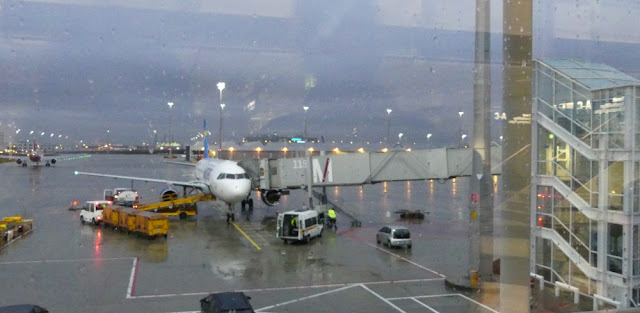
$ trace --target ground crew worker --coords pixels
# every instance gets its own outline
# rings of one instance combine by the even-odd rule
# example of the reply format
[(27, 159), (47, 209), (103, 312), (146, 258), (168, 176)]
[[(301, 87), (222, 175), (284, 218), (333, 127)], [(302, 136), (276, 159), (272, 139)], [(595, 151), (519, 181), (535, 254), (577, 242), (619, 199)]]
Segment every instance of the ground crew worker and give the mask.
[(336, 226), (336, 214), (332, 207), (328, 211), (328, 215), (330, 223), (330, 226)]
[(295, 233), (296, 224), (297, 216), (294, 216), (291, 220), (290, 222), (291, 226), (290, 232), (290, 236), (293, 236)]

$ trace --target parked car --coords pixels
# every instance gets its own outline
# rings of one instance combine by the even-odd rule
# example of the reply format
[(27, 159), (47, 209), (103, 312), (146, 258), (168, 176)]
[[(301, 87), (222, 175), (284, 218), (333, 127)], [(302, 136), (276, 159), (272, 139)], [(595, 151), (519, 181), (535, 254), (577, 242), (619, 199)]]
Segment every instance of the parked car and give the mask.
[(201, 312), (206, 313), (251, 313), (255, 312), (249, 302), (251, 298), (247, 296), (242, 292), (223, 292), (221, 293), (217, 293), (211, 294), (200, 300), (201, 308)]
[(401, 226), (384, 226), (377, 232), (376, 236), (376, 240), (377, 244), (385, 244), (390, 247), (400, 247), (404, 246), (411, 249), (412, 245), (411, 236), (409, 229), (405, 227)]

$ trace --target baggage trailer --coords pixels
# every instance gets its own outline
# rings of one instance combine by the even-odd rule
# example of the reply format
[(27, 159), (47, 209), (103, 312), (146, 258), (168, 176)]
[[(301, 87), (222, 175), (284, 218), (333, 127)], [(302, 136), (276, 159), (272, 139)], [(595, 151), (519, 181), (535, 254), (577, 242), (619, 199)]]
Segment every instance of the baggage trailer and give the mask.
[(119, 212), (118, 208), (121, 208), (121, 206), (108, 206), (103, 209), (103, 218), (102, 222), (105, 227), (108, 226), (114, 228), (118, 227), (119, 221)]
[(135, 231), (135, 215), (138, 211), (137, 209), (126, 207), (122, 207), (120, 206), (115, 209), (118, 211), (118, 222), (117, 227), (122, 231), (126, 231), (129, 233)]
[(135, 216), (135, 232), (139, 234), (143, 234), (151, 238), (155, 238), (159, 236), (164, 236), (162, 237), (167, 238), (169, 223), (168, 217), (164, 215), (156, 213), (143, 211), (139, 211), (134, 214)]

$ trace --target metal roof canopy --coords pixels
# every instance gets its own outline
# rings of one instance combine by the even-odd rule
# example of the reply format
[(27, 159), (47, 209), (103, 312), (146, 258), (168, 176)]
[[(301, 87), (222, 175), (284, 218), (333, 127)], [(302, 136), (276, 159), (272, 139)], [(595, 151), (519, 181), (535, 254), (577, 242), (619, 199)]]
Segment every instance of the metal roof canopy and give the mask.
[[(372, 184), (387, 181), (405, 181), (412, 180), (445, 179), (472, 175), (472, 148), (441, 148), (439, 149), (417, 150), (409, 151), (398, 149), (385, 153), (354, 153), (321, 155), (311, 157), (313, 181), (313, 187), (330, 186), (342, 186)], [(260, 173), (259, 189), (295, 189), (302, 188), (308, 184), (307, 177), (309, 176), (308, 157), (297, 158), (246, 160), (240, 163), (249, 173)], [(491, 174), (501, 174), (502, 147), (498, 146), (491, 146)]]
[(640, 85), (640, 80), (626, 74), (610, 66), (604, 64), (584, 62), (571, 59), (540, 59), (536, 61), (560, 74), (591, 91), (605, 89)]

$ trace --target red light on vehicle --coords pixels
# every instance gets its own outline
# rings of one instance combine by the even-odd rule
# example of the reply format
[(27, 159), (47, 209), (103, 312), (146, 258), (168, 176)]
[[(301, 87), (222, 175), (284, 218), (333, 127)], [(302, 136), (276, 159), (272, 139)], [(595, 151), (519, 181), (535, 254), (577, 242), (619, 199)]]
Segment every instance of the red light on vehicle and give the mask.
[(544, 218), (540, 217), (538, 219), (538, 226), (541, 227), (543, 226), (543, 219)]

